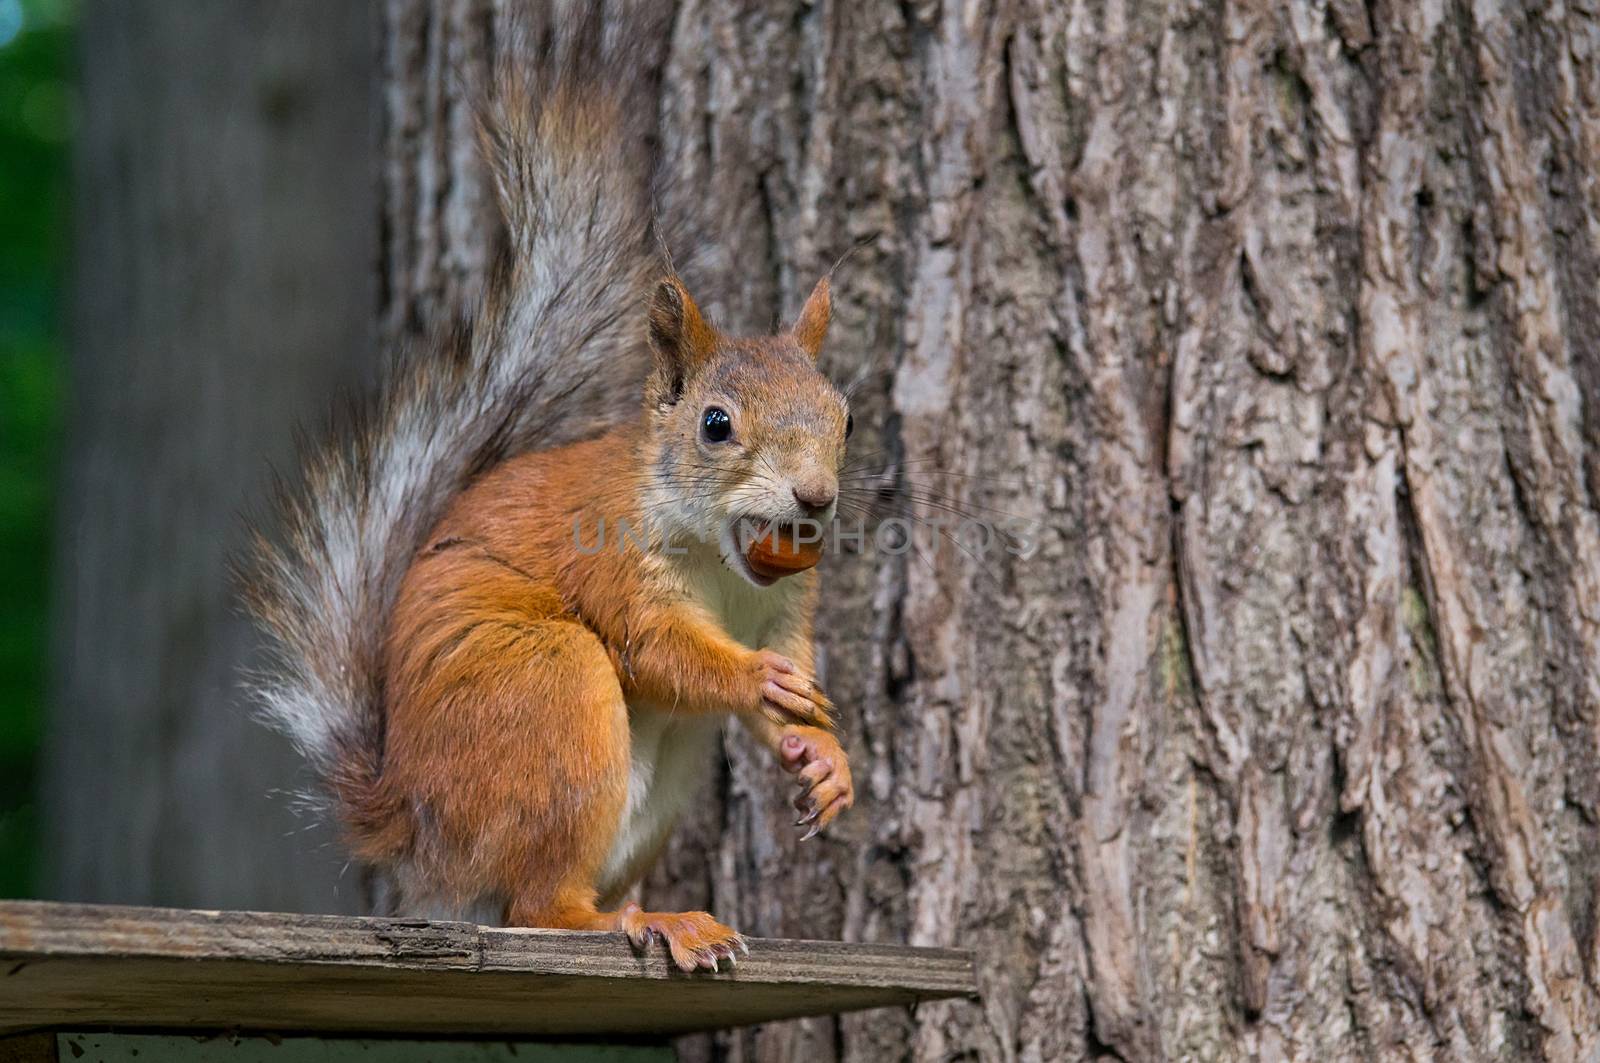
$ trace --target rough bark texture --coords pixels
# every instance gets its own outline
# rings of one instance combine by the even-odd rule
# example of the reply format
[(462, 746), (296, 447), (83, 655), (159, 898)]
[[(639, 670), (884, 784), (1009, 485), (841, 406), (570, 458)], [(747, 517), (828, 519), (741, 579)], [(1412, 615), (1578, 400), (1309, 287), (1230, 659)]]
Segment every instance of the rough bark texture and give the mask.
[[(686, 1047), (697, 1059), (1584, 1059), (1599, 1053), (1600, 507), (1600, 7), (1590, 2), (1119, 2), (684, 2), (677, 12), (663, 76), (662, 134), (688, 184), (729, 220), (712, 263), (724, 321), (756, 328), (795, 310), (816, 275), (859, 239), (876, 238), (839, 276), (829, 364), (841, 380), (877, 370), (857, 391), (858, 450), (902, 460), (906, 481), (1047, 526), (1031, 560), (991, 555), (986, 574), (946, 542), (926, 558), (840, 557), (829, 562), (823, 642), (826, 683), (846, 712), (863, 800), (830, 838), (797, 846), (774, 767), (735, 736), (709, 812), (688, 827), (649, 888), (654, 897), (710, 905), (751, 932), (970, 946), (979, 950), (984, 1004), (778, 1026)], [(481, 267), (486, 203), (459, 97), (495, 40), (489, 3), (387, 0), (386, 322), (391, 335), (457, 305)]]
[(57, 549), (57, 701), (47, 757), (47, 889), (55, 896), (88, 901), (355, 911), (362, 899), (352, 876), (336, 883), (344, 857), (292, 810), (291, 793), (302, 778), (294, 754), (244, 713), (237, 672), (255, 643), (230, 586), (226, 558), (239, 544), (242, 510), (263, 500), (269, 463), (289, 466), (293, 425), (323, 419), (332, 396), (374, 365), (375, 219), (372, 13), (358, 5), (309, 0), (255, 0), (249, 3), (96, 0), (82, 8), (80, 61), (83, 116), (76, 149), (71, 444), (64, 472)]

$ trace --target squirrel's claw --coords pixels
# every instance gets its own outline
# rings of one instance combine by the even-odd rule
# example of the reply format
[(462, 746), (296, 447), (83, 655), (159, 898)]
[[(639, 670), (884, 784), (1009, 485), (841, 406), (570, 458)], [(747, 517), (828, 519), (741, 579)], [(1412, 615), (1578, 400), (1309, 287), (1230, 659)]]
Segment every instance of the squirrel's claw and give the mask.
[(641, 949), (652, 942), (665, 943), (673, 964), (686, 974), (702, 970), (717, 971), (723, 958), (731, 958), (735, 945), (742, 945), (742, 937), (704, 912), (669, 913), (642, 912), (636, 905), (629, 905), (619, 913), (620, 926), (634, 946)]
[(697, 950), (696, 956), (702, 966), (711, 971), (719, 971), (721, 962), (727, 960), (731, 968), (737, 966), (736, 948), (745, 948), (742, 936), (733, 941), (723, 942)]
[(770, 719), (781, 726), (802, 725), (832, 731), (836, 729), (833, 704), (811, 677), (799, 673), (792, 661), (767, 651), (759, 651), (756, 656), (757, 669), (761, 680), (759, 688), (760, 709)]
[(832, 732), (837, 729), (831, 703), (818, 691), (808, 697), (789, 688), (775, 680), (768, 680), (761, 686), (762, 710), (767, 717), (780, 726), (798, 725), (815, 727)]
[(819, 736), (814, 733), (787, 736), (786, 740), (799, 748), (780, 747), (786, 770), (795, 776), (797, 788), (792, 804), (799, 816), (795, 822), (797, 828), (810, 828), (799, 840), (804, 841), (827, 829), (834, 819), (853, 804), (853, 790), (848, 763), (843, 750), (831, 736)]

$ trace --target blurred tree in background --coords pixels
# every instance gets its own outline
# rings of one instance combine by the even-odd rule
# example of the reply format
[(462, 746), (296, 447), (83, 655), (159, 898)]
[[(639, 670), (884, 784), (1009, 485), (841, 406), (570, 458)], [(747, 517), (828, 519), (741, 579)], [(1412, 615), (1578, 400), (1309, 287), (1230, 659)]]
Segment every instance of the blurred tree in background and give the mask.
[(36, 892), (36, 764), (45, 702), (49, 542), (62, 361), (61, 288), (67, 239), (67, 148), (74, 112), (69, 70), (73, 6), (65, 0), (0, 0), (0, 257), (0, 896), (27, 896)]
[(248, 512), (269, 494), (269, 469), (294, 467), (293, 425), (319, 423), (335, 395), (355, 389), (374, 365), (379, 233), (375, 190), (374, 17), (369, 4), (320, 0), (82, 0), (72, 44), (81, 109), (71, 152), (72, 237), (59, 480), (55, 497), (51, 708), (42, 740), (40, 889), (54, 899), (301, 911), (360, 906), (354, 876), (340, 877), (345, 858), (294, 809), (300, 761), (284, 741), (252, 720), (239, 685), (257, 643), (239, 610), (227, 566), (248, 535)]

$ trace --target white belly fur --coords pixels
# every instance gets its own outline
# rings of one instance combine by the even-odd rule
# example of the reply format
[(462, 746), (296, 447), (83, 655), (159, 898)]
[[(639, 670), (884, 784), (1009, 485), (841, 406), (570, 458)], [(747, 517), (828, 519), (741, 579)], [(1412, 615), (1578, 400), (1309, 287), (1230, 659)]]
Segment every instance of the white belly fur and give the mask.
[[(601, 874), (599, 889), (603, 898), (627, 886), (640, 871), (639, 863), (650, 858), (659, 848), (696, 792), (716, 773), (713, 748), (724, 717), (698, 710), (685, 711), (630, 704), (631, 760), (627, 801), (623, 818)], [(777, 622), (788, 609), (796, 607), (800, 587), (799, 580), (784, 580), (769, 588), (755, 588), (712, 555), (688, 561), (684, 575), (686, 586), (702, 589), (704, 607), (721, 621), (728, 634), (751, 649), (765, 646)]]
[(629, 710), (632, 745), (627, 804), (598, 885), (603, 897), (627, 886), (641, 869), (640, 864), (656, 853), (694, 795), (714, 773), (713, 751), (723, 719), (718, 715), (676, 716), (649, 708)]

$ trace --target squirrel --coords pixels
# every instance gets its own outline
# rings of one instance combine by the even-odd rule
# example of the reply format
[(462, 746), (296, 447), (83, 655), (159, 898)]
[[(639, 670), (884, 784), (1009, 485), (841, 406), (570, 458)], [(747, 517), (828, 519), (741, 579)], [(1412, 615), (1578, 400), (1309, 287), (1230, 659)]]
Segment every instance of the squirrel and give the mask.
[(625, 933), (637, 948), (659, 940), (681, 970), (715, 969), (745, 944), (739, 933), (703, 912), (650, 912), (621, 900), (649, 869), (704, 776), (721, 723), (735, 716), (800, 784), (800, 825), (812, 836), (853, 804), (851, 775), (830, 702), (816, 684), (811, 641), (819, 578), (794, 528), (833, 518), (850, 417), (846, 400), (815, 366), (831, 317), (830, 282), (821, 279), (788, 332), (749, 339), (717, 330), (654, 245), (646, 92), (634, 39), (590, 13), (521, 40), (498, 65), (479, 129), (509, 240), (470, 327), (392, 373), (369, 416), (307, 463), (304, 488), (283, 495), (284, 534), (256, 536), (246, 602), (272, 641), (273, 659), (255, 683), (263, 711), (305, 754), (353, 853), (381, 876), (395, 914)]

